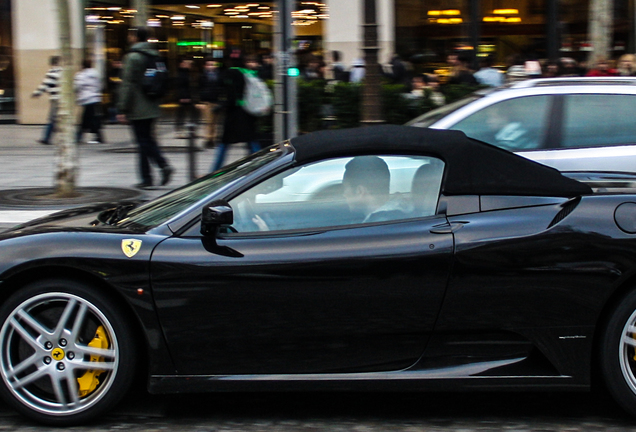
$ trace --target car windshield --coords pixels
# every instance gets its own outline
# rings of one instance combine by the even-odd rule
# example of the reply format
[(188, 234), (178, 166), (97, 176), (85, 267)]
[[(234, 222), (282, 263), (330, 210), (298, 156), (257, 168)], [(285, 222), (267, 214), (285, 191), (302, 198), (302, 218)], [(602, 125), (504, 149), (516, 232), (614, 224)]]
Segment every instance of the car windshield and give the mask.
[(207, 175), (169, 193), (130, 210), (121, 220), (116, 221), (115, 225), (122, 226), (134, 225), (148, 228), (156, 226), (165, 222), (216, 191), (245, 176), (285, 154), (283, 147), (287, 144), (279, 144), (256, 153), (227, 166), (223, 170)]
[(430, 126), (437, 121), (451, 113), (476, 100), (484, 96), (477, 94), (473, 94), (469, 96), (449, 104), (428, 112), (406, 123), (407, 126), (412, 126), (425, 128)]

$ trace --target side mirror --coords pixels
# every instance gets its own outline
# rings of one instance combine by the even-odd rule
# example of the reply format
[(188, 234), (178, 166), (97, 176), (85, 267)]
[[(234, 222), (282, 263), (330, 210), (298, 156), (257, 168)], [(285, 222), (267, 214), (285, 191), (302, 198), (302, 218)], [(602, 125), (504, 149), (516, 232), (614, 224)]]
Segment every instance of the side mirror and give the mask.
[(223, 200), (221, 200), (212, 202), (209, 206), (204, 207), (202, 211), (201, 228), (201, 232), (204, 236), (215, 235), (220, 225), (229, 225), (233, 223), (233, 211), (229, 203)]

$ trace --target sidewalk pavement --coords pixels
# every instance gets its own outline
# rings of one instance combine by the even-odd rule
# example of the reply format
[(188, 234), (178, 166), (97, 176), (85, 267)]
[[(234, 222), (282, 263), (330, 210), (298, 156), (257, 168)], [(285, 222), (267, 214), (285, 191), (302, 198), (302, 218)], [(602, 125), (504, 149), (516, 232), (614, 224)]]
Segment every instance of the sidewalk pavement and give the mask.
[[(176, 138), (173, 123), (157, 123), (156, 132), (157, 138), (166, 158), (175, 169), (172, 179), (168, 185), (147, 190), (136, 190), (133, 186), (141, 181), (138, 175), (136, 146), (132, 138), (132, 132), (128, 125), (106, 125), (103, 131), (105, 144), (83, 144), (79, 145), (79, 166), (76, 184), (77, 188), (108, 188), (125, 189), (129, 195), (135, 195), (143, 199), (154, 198), (189, 182), (189, 169), (188, 140)], [(27, 126), (11, 124), (0, 124), (0, 231), (20, 223), (63, 209), (80, 205), (70, 200), (52, 204), (50, 200), (43, 203), (33, 202), (25, 202), (17, 203), (3, 198), (9, 192), (27, 190), (31, 188), (55, 188), (56, 150), (55, 145), (42, 145), (36, 141), (41, 137), (44, 126)], [(207, 173), (214, 158), (215, 149), (205, 149), (195, 153), (195, 174), (200, 175)], [(246, 145), (233, 145), (227, 150), (226, 163), (247, 155)], [(160, 172), (153, 166), (153, 174), (156, 183), (160, 178)], [(85, 134), (84, 140), (89, 139), (89, 134)]]

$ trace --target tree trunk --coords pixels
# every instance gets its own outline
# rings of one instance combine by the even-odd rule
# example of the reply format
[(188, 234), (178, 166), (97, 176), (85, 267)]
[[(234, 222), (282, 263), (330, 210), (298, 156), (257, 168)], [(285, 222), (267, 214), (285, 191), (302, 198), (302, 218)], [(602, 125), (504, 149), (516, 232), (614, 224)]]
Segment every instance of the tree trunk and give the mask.
[(590, 0), (589, 30), (589, 37), (592, 48), (588, 61), (590, 67), (594, 67), (596, 63), (599, 59), (603, 59), (608, 60), (611, 56), (611, 44), (613, 40), (613, 20), (614, 0)]
[(61, 197), (71, 197), (75, 195), (75, 185), (78, 163), (77, 144), (75, 140), (73, 78), (73, 58), (71, 46), (71, 26), (68, 0), (57, 0), (59, 15), (59, 22), (62, 70), (60, 95), (56, 125), (58, 129), (56, 140), (57, 147), (56, 158), (56, 196)]

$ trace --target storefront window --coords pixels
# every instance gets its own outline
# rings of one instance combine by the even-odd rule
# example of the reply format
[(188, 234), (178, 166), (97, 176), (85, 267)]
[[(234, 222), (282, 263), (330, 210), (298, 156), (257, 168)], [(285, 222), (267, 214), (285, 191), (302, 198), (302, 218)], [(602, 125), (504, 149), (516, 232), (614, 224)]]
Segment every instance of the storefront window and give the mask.
[(416, 56), (415, 60), (425, 62), (430, 65), (442, 66), (445, 62), (447, 53), (466, 46), (468, 39), (468, 30), (466, 24), (469, 20), (468, 9), (468, 0), (395, 0), (396, 29), (396, 51), (405, 59)]
[[(586, 61), (592, 49), (588, 28), (590, 0), (481, 0), (478, 16), (471, 16), (469, 0), (395, 0), (396, 24), (396, 50), (404, 58), (425, 66), (429, 70), (445, 66), (447, 54), (454, 51), (469, 50), (479, 56), (494, 56), (495, 65), (505, 69), (510, 64), (514, 56), (519, 55), (531, 60), (548, 58), (547, 25), (556, 25), (558, 57), (570, 57), (577, 62)], [(610, 57), (615, 59), (628, 52), (636, 50), (629, 17), (634, 16), (633, 3), (628, 0), (615, 0), (614, 4), (613, 39), (610, 48)], [(471, 46), (469, 33), (471, 20), (478, 20), (479, 34), (479, 43), (477, 47)], [(559, 12), (555, 24), (550, 24), (548, 20), (548, 10), (551, 1), (557, 2)]]
[[(276, 1), (252, 2), (187, 3), (167, 0), (148, 1), (147, 17), (153, 40), (166, 62), (171, 75), (175, 75), (180, 59), (185, 57), (193, 61), (193, 75), (201, 72), (205, 58), (216, 58), (223, 66), (224, 58), (230, 48), (238, 50), (243, 54), (267, 55), (273, 51), (274, 20)], [(103, 27), (106, 72), (110, 77), (115, 66), (128, 51), (127, 35), (128, 29), (133, 26), (137, 12), (131, 7), (132, 1), (113, 0), (109, 1), (88, 1), (85, 12), (87, 25), (86, 39), (88, 51), (93, 49), (96, 27)], [(309, 2), (298, 0), (293, 15), (297, 38), (296, 44), (300, 53), (303, 46), (308, 45), (314, 50), (322, 48), (323, 23), (329, 16), (329, 9), (325, 1)]]

